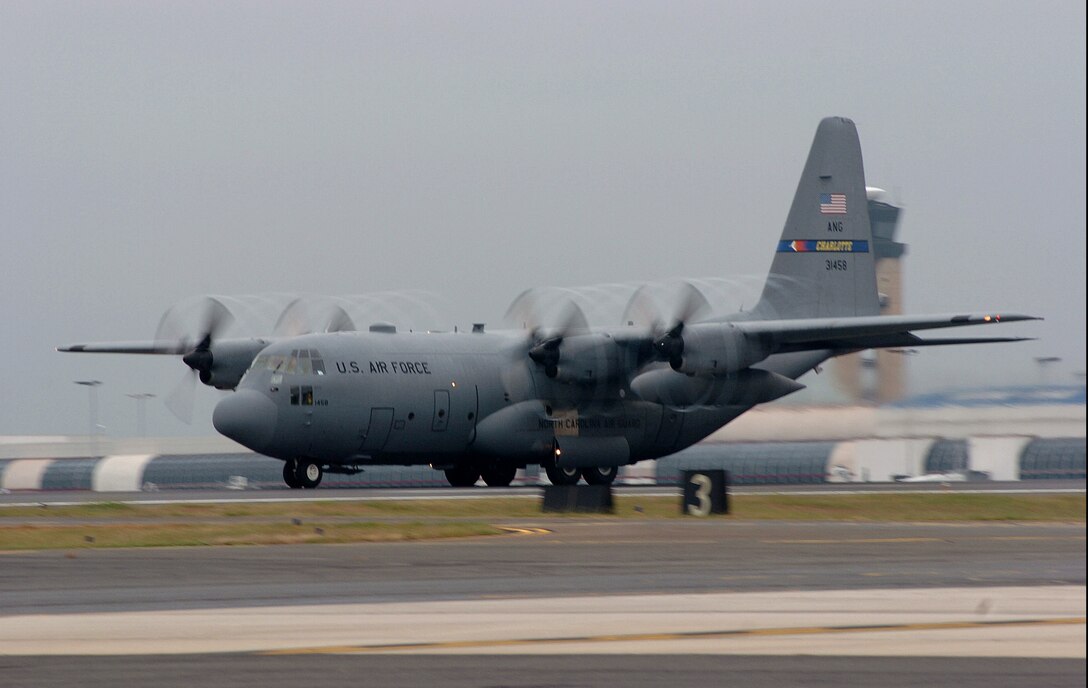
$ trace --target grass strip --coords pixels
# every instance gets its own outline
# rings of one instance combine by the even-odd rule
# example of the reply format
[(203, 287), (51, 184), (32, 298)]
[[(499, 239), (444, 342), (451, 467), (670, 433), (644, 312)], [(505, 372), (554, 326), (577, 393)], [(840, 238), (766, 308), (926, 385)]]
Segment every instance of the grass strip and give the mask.
[[(1002, 521), (1085, 522), (1085, 494), (982, 494), (960, 493), (938, 494), (875, 494), (860, 495), (782, 495), (748, 494), (731, 496), (731, 518), (752, 520), (908, 522), (929, 521)], [(654, 504), (642, 508), (644, 515), (655, 516), (660, 512), (662, 516), (680, 515), (679, 498), (671, 504)], [(629, 497), (619, 503), (625, 508)]]
[[(328, 543), (399, 542), (494, 535), (504, 532), (484, 520), (543, 519), (538, 499), (486, 498), (477, 500), (421, 500), (366, 502), (283, 502), (273, 503), (148, 505), (108, 503), (60, 507), (23, 507), (0, 510), (0, 550), (256, 545)], [(1085, 494), (879, 494), (859, 495), (795, 495), (749, 494), (732, 496), (732, 513), (723, 520), (978, 522), (1009, 521), (1085, 523)], [(594, 520), (682, 518), (679, 497), (616, 496), (614, 514), (547, 514), (547, 518)]]
[[(778, 494), (744, 494), (731, 496), (733, 519), (900, 521), (1050, 521), (1085, 522), (1085, 494), (980, 494), (959, 492), (943, 494), (786, 495)], [(354, 501), (155, 505), (108, 503), (58, 507), (27, 506), (0, 509), (0, 523), (32, 523), (36, 520), (90, 519), (138, 522), (165, 519), (237, 519), (274, 517), (308, 519), (327, 517), (379, 520), (406, 520), (435, 523), (445, 519), (499, 519), (542, 518), (539, 499), (499, 497), (495, 498), (386, 501)], [(616, 496), (614, 515), (573, 514), (559, 518), (681, 518), (680, 497)]]
[(102, 503), (54, 507), (44, 506), (8, 507), (0, 509), (0, 522), (40, 518), (52, 520), (65, 518), (134, 520), (168, 518), (236, 518), (259, 517), (313, 518), (330, 517), (435, 519), (439, 518), (492, 518), (529, 517), (541, 514), (538, 499), (502, 498), (386, 501), (285, 501), (281, 502), (212, 504), (192, 503), (174, 504)]
[(480, 523), (381, 523), (369, 522), (347, 523), (259, 524), (205, 523), (197, 524), (162, 522), (151, 523), (104, 525), (0, 525), (0, 550), (26, 550), (142, 547), (229, 546), (322, 543), (398, 542), (495, 535), (503, 533), (498, 527)]

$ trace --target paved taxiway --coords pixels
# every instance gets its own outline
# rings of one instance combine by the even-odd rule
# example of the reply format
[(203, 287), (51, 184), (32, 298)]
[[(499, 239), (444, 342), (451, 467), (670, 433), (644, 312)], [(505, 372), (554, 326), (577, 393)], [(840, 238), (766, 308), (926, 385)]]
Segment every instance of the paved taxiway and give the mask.
[[(0, 560), (0, 660), (11, 685), (28, 685), (47, 677), (54, 683), (150, 683), (158, 685), (295, 685), (302, 676), (325, 684), (356, 685), (363, 674), (371, 685), (452, 685), (722, 685), (722, 673), (740, 673), (748, 685), (896, 685), (1004, 685), (1029, 677), (1031, 685), (1084, 683), (1085, 529), (1083, 524), (908, 524), (543, 519), (510, 524), (543, 528), (551, 533), (430, 543), (5, 553)], [(109, 653), (109, 660), (38, 655)], [(424, 653), (407, 657), (369, 656), (375, 652)], [(175, 659), (161, 653), (193, 652)], [(435, 657), (442, 652), (471, 657)]]

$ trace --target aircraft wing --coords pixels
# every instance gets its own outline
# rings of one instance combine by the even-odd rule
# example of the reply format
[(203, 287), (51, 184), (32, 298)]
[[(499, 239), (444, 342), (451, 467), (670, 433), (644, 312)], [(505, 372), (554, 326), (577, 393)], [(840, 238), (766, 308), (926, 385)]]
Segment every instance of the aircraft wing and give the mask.
[(80, 343), (57, 347), (57, 351), (62, 352), (135, 354), (178, 355), (188, 353), (194, 345), (187, 342), (177, 342), (130, 341), (126, 342), (110, 342)]
[(912, 331), (1024, 321), (1042, 319), (1034, 316), (1018, 314), (945, 314), (935, 315), (841, 317), (829, 318), (755, 321), (742, 321), (732, 323), (743, 333), (769, 345), (777, 353), (811, 350), (853, 350), (870, 348), (907, 347), (1021, 341), (1026, 338), (1005, 337), (1001, 338), (945, 338), (925, 340), (914, 335)]

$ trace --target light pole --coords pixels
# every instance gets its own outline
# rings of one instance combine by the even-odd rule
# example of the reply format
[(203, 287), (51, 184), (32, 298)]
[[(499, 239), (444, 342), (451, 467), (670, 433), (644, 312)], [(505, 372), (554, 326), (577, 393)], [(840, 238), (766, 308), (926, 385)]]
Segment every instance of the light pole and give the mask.
[(98, 453), (98, 418), (97, 387), (103, 383), (99, 380), (76, 380), (75, 384), (88, 387), (89, 395), (89, 428), (91, 437), (94, 444), (94, 452), (97, 457)]
[(137, 426), (138, 434), (141, 438), (146, 436), (146, 399), (153, 398), (157, 395), (150, 393), (133, 393), (125, 395), (136, 400), (137, 406)]

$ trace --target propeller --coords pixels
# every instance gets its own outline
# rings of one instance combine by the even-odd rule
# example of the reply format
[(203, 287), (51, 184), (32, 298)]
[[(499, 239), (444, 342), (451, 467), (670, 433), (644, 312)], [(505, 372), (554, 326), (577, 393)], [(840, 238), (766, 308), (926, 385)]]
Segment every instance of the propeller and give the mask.
[(295, 297), (282, 311), (271, 331), (274, 336), (296, 336), (307, 332), (308, 324), (308, 311), (303, 297)]
[(652, 295), (650, 285), (643, 285), (633, 294), (623, 313), (623, 323), (647, 327), (652, 340), (652, 347), (656, 359), (669, 362), (674, 371), (681, 366), (684, 343), (682, 336), (685, 325), (698, 320), (712, 310), (705, 295), (691, 282), (681, 281), (673, 294), (668, 295), (669, 306), (667, 315), (663, 316), (659, 300)]
[(356, 327), (354, 322), (348, 313), (340, 305), (334, 305), (331, 311), (325, 321), (325, 333), (356, 331)]
[[(322, 304), (318, 309), (319, 316), (312, 317), (313, 308), (312, 301), (303, 297), (298, 297), (291, 301), (282, 311), (273, 328), (273, 334), (277, 336), (296, 336), (316, 332), (322, 332), (326, 333), (352, 331), (356, 329), (354, 321), (342, 306), (330, 303)], [(315, 321), (321, 323), (315, 327), (311, 324)]]
[(559, 347), (563, 340), (563, 337), (552, 337), (536, 344), (529, 349), (528, 356), (535, 362), (543, 366), (547, 377), (552, 378), (556, 377), (558, 370), (558, 365), (560, 356)]
[(529, 330), (529, 358), (543, 367), (547, 377), (556, 378), (560, 356), (560, 346), (566, 337), (589, 332), (589, 323), (582, 308), (568, 295), (561, 293), (546, 294), (536, 289), (528, 289), (515, 298), (504, 317), (507, 322), (521, 325)]
[(218, 298), (209, 296), (192, 303), (174, 306), (167, 310), (161, 319), (156, 332), (156, 342), (182, 355), (182, 360), (190, 369), (165, 398), (165, 403), (174, 415), (187, 424), (191, 423), (195, 396), (195, 388), (198, 377), (203, 381), (207, 380), (214, 363), (212, 343), (234, 320), (233, 314)]
[(515, 298), (504, 316), (504, 321), (513, 325), (523, 327), (529, 330), (534, 340), (573, 335), (590, 331), (588, 321), (583, 310), (570, 295), (559, 291), (528, 289)]

